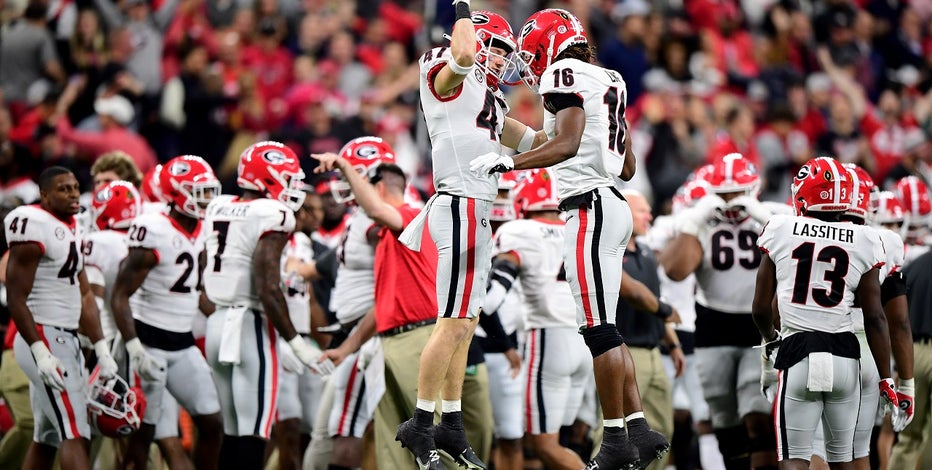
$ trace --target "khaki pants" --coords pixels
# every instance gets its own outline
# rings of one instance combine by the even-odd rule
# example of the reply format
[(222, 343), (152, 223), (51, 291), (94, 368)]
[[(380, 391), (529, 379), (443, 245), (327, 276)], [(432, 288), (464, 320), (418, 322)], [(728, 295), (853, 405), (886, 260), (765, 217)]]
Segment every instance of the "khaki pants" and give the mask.
[(15, 468), (21, 468), (27, 451), (33, 440), (33, 434), (34, 418), (32, 412), (29, 395), (29, 381), (27, 377), (17, 364), (13, 354), (13, 350), (9, 349), (2, 352), (2, 364), (0, 364), (0, 395), (2, 395), (15, 422), (13, 427), (4, 437), (0, 445), (0, 469)]
[[(671, 387), (664, 368), (661, 355), (658, 348), (648, 349), (628, 346), (635, 365), (638, 387), (646, 420), (652, 429), (657, 431), (664, 435), (668, 440), (672, 440), (673, 428), (673, 415)], [(647, 468), (653, 470), (659, 470), (664, 468), (666, 458), (661, 461), (655, 461)]]
[(889, 469), (904, 469), (913, 470), (920, 463), (919, 468), (932, 468), (932, 460), (929, 455), (932, 448), (927, 444), (932, 436), (932, 344), (926, 343), (914, 343), (914, 369), (915, 385), (914, 408), (914, 420), (898, 436), (898, 440), (893, 449)]
[[(375, 412), (374, 418), (375, 452), (379, 468), (387, 470), (413, 468), (415, 458), (395, 440), (396, 430), (399, 425), (413, 416), (417, 398), (418, 367), (422, 351), (433, 330), (433, 326), (426, 326), (394, 336), (382, 338), (385, 366), (385, 392)], [(489, 396), (487, 367), (480, 363), (474, 374), (468, 373), (464, 379), (463, 398), (464, 424), (467, 431), (467, 438), (479, 457), (488, 462), (491, 447), (493, 420)], [(441, 452), (443, 463), (446, 468), (457, 468), (456, 464)]]

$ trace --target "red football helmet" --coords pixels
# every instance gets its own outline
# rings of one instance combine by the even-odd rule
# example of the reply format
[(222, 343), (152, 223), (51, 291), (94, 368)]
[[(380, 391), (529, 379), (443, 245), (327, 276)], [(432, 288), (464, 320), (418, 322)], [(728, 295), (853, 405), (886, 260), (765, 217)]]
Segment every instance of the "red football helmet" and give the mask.
[(559, 192), (557, 181), (549, 170), (545, 169), (538, 169), (533, 171), (527, 178), (516, 186), (514, 192), (516, 205), (521, 208), (521, 213), (525, 214), (532, 211), (553, 211), (558, 210), (559, 202), (558, 198)]
[(281, 201), (294, 211), (298, 210), (302, 206), (305, 196), (303, 188), (305, 174), (301, 168), (297, 155), (288, 147), (278, 142), (270, 141), (263, 141), (250, 146), (241, 154), (237, 172), (237, 184), (241, 188), (260, 192), (269, 198)]
[(879, 225), (903, 224), (906, 219), (906, 211), (902, 204), (893, 192), (887, 191), (875, 192), (871, 201), (874, 213), (873, 221)]
[(140, 213), (141, 207), (140, 195), (133, 185), (125, 181), (112, 181), (95, 192), (92, 202), (92, 216), (96, 226), (99, 230), (118, 229), (125, 229), (129, 227), (131, 221)]
[(932, 212), (932, 202), (930, 202), (929, 190), (925, 183), (919, 178), (915, 176), (908, 176), (896, 182), (895, 192), (900, 201), (909, 215), (909, 226), (924, 226), (928, 224), (929, 216)]
[(141, 388), (137, 386), (129, 386), (126, 381), (118, 376), (108, 379), (99, 378), (99, 367), (95, 367), (89, 379), (89, 387), (87, 393), (87, 411), (89, 420), (104, 436), (115, 438), (127, 436), (138, 430), (145, 412), (146, 400)]
[(710, 193), (710, 186), (708, 182), (703, 179), (696, 178), (688, 181), (678, 189), (672, 199), (672, 212), (675, 214), (682, 210), (690, 207), (698, 200)]
[(848, 172), (853, 184), (853, 191), (851, 197), (851, 204), (846, 213), (846, 214), (857, 218), (866, 223), (871, 212), (871, 193), (875, 187), (872, 179), (866, 170), (852, 163), (847, 163), (842, 165)]
[(819, 157), (809, 161), (800, 168), (795, 177), (791, 188), (793, 195), (793, 205), (797, 215), (804, 215), (809, 211), (828, 212), (839, 212), (848, 210), (853, 192), (853, 182), (846, 169), (837, 160), (826, 157)]
[[(370, 182), (375, 183), (373, 179), (377, 176), (376, 170), (381, 163), (395, 163), (395, 153), (389, 144), (379, 137), (366, 136), (354, 139), (343, 146), (339, 154), (344, 159), (359, 173), (367, 178)], [(336, 202), (345, 203), (355, 199), (345, 178), (331, 182), (330, 189)]]
[(209, 164), (200, 157), (191, 155), (176, 157), (164, 164), (160, 173), (160, 182), (161, 192), (164, 198), (181, 212), (196, 218), (203, 218), (206, 213), (206, 208), (212, 199), (220, 194), (221, 186)]
[(567, 11), (560, 9), (545, 9), (531, 15), (522, 27), (518, 41), (518, 48), (517, 61), (520, 65), (522, 79), (532, 90), (536, 90), (536, 86), (545, 70), (555, 61), (556, 57), (570, 46), (578, 44), (588, 44), (588, 39), (581, 23), (576, 17)]
[[(754, 165), (740, 153), (731, 153), (723, 157), (712, 165), (711, 169), (704, 167), (700, 168), (701, 172), (709, 172), (701, 175), (709, 184), (711, 192), (719, 194), (739, 192), (743, 191), (747, 194), (756, 197), (760, 182), (760, 178)], [(697, 180), (700, 176), (698, 170)]]
[(687, 181), (688, 182), (695, 180), (700, 180), (708, 183), (715, 169), (715, 165), (711, 164), (706, 164), (698, 168), (697, 168), (688, 176)]
[[(499, 81), (504, 81), (505, 75), (515, 69), (515, 64), (512, 58), (516, 47), (516, 41), (510, 25), (502, 16), (490, 11), (479, 10), (471, 12), (471, 20), (475, 28), (477, 40), (477, 53), (475, 61), (477, 67), (487, 75), (487, 83), (495, 87)], [(491, 63), (495, 60), (499, 60), (503, 63), (497, 73)], [(492, 51), (492, 47), (503, 50), (504, 54)]]
[(158, 203), (167, 202), (163, 197), (160, 185), (160, 175), (163, 164), (159, 164), (154, 167), (145, 173), (140, 186), (140, 191), (146, 202), (154, 202)]

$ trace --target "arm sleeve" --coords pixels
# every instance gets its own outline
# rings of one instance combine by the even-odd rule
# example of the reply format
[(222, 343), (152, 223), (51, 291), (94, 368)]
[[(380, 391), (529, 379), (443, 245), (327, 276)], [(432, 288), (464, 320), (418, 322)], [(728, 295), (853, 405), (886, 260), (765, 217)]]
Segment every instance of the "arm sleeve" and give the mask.
[(517, 348), (509, 335), (505, 331), (502, 325), (497, 311), (492, 312), (487, 314), (484, 308), (479, 319), (479, 324), (486, 333), (488, 342), (486, 352), (495, 353), (504, 352), (512, 348)]

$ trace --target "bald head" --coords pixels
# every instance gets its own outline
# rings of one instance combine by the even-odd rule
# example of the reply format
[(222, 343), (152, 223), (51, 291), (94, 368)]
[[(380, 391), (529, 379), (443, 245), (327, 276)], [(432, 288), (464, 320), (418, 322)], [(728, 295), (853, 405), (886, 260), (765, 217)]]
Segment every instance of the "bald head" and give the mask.
[(650, 224), (652, 220), (651, 208), (647, 200), (641, 192), (631, 189), (627, 189), (621, 192), (628, 203), (632, 216), (633, 225), (632, 236), (645, 236), (650, 228)]

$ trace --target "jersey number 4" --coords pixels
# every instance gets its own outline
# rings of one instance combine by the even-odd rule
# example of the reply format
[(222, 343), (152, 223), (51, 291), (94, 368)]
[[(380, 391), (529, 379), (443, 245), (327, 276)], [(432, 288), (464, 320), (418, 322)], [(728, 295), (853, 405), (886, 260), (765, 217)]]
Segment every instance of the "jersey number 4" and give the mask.
[[(825, 271), (823, 279), (829, 282), (831, 289), (815, 288), (811, 289), (812, 299), (820, 306), (827, 308), (835, 307), (843, 300), (845, 285), (845, 278), (849, 269), (849, 254), (843, 249), (836, 246), (827, 246), (820, 250), (814, 261), (826, 263), (831, 265), (831, 269)], [(811, 273), (813, 266), (815, 250), (815, 244), (811, 242), (806, 242), (801, 244), (792, 251), (792, 258), (797, 260), (797, 268), (791, 302), (799, 304), (806, 304), (809, 297)]]
[(79, 260), (77, 247), (75, 242), (71, 241), (69, 245), (69, 250), (68, 255), (64, 264), (58, 272), (57, 277), (63, 279), (69, 279), (71, 285), (75, 285), (75, 277), (77, 272), (78, 262)]

